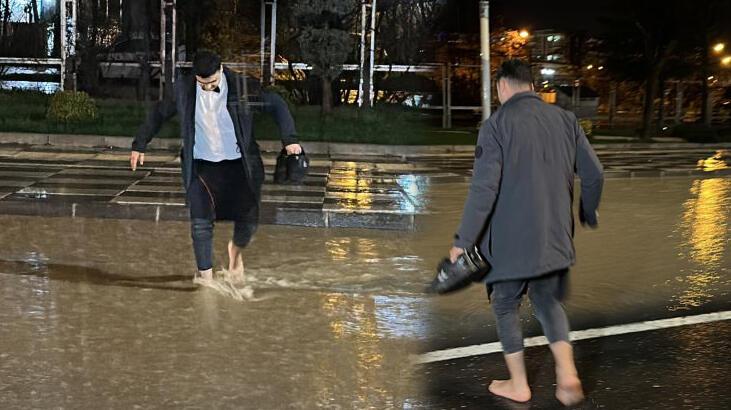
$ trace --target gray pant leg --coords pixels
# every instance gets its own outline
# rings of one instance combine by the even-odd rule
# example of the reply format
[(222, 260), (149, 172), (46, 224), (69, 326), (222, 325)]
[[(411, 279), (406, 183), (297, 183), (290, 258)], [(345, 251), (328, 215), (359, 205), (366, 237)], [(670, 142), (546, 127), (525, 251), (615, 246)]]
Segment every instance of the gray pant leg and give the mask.
[(496, 319), (498, 336), (502, 345), (505, 354), (509, 354), (519, 352), (524, 349), (522, 330), (520, 322), (519, 311), (520, 305), (525, 289), (526, 285), (524, 281), (510, 281), (495, 283), (489, 286), (491, 289), (490, 298)]
[(561, 303), (565, 291), (567, 270), (563, 270), (537, 279), (531, 280), (528, 287), (528, 295), (531, 301), (536, 316), (541, 324), (544, 333), (549, 342), (552, 343), (563, 341), (569, 342), (569, 323), (564, 309)]

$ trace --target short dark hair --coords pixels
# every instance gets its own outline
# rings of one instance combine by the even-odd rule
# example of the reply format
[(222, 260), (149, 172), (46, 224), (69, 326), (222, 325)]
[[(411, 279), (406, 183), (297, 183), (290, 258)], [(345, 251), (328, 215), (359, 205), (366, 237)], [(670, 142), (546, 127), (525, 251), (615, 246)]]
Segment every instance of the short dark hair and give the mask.
[(216, 73), (221, 68), (221, 59), (219, 55), (212, 51), (208, 50), (200, 50), (196, 53), (193, 64), (195, 75), (205, 78), (209, 77)]
[(514, 59), (503, 62), (497, 72), (496, 81), (500, 81), (501, 79), (505, 79), (517, 85), (529, 85), (533, 84), (532, 73), (530, 65), (521, 60)]

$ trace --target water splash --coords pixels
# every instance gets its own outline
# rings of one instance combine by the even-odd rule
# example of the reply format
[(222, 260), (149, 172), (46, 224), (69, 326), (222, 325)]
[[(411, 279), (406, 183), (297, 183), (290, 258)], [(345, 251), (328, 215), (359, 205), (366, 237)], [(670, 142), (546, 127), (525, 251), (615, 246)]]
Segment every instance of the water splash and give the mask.
[(243, 271), (232, 271), (223, 269), (215, 272), (212, 279), (206, 279), (199, 277), (194, 278), (193, 282), (199, 285), (215, 291), (223, 295), (242, 302), (247, 301), (254, 302), (269, 299), (264, 297), (255, 297), (253, 287), (248, 283)]

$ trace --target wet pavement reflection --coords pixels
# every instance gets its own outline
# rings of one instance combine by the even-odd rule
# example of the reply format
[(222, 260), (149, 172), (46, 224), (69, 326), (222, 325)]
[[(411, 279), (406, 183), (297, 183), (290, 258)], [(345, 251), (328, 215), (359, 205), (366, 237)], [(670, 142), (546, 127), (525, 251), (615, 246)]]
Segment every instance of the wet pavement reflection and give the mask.
[(683, 240), (680, 246), (681, 254), (693, 266), (681, 276), (677, 279), (686, 284), (687, 288), (676, 298), (677, 304), (671, 309), (685, 309), (699, 306), (714, 296), (714, 284), (722, 280), (722, 274), (727, 273), (728, 263), (724, 264), (724, 256), (727, 252), (731, 238), (729, 231), (729, 223), (731, 204), (731, 179), (708, 179), (694, 181), (690, 191), (692, 196), (683, 205), (684, 212), (679, 227)]
[[(155, 223), (143, 221), (0, 216), (0, 392), (5, 408), (130, 408), (136, 406), (270, 408), (429, 408), (460, 407), (460, 399), (443, 402), (420, 367), (411, 364), (410, 356), (419, 352), (496, 341), (493, 322), (483, 287), (476, 286), (454, 296), (430, 298), (422, 293), (437, 262), (448, 249), (461, 213), (467, 187), (465, 182), (430, 185), (427, 178), (403, 176), (396, 181), (407, 194), (413, 189), (413, 207), (427, 210), (416, 231), (392, 231), (262, 226), (245, 256), (247, 279), (258, 301), (238, 301), (189, 283), (194, 267), (187, 223), (170, 221)], [(574, 330), (730, 308), (731, 178), (639, 178), (608, 180), (598, 231), (577, 230), (578, 263), (573, 272), (573, 294), (568, 306)], [(496, 355), (476, 367), (471, 360), (443, 364), (465, 375), (485, 377), (497, 366)], [(220, 223), (216, 237), (217, 263), (222, 266), (231, 225)], [(526, 311), (523, 318), (526, 337), (540, 333), (537, 323)], [(583, 360), (587, 368), (599, 353), (588, 347)], [(356, 185), (374, 187), (370, 180)]]

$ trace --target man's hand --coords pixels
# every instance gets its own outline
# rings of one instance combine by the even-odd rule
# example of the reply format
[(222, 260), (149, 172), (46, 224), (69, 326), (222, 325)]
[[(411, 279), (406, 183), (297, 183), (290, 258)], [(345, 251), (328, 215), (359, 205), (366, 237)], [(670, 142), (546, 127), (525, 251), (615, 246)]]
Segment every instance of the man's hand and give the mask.
[(455, 263), (456, 262), (458, 257), (465, 253), (464, 249), (456, 247), (452, 247), (449, 253), (451, 263)]
[(139, 161), (139, 165), (144, 165), (144, 160), (145, 154), (137, 151), (132, 150), (130, 156), (130, 165), (132, 170), (136, 172), (137, 165)]
[(289, 155), (298, 155), (302, 153), (303, 152), (302, 148), (300, 144), (290, 144), (285, 147), (286, 153)]

